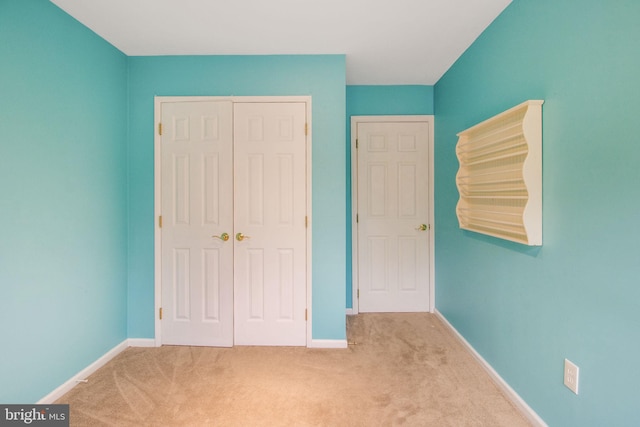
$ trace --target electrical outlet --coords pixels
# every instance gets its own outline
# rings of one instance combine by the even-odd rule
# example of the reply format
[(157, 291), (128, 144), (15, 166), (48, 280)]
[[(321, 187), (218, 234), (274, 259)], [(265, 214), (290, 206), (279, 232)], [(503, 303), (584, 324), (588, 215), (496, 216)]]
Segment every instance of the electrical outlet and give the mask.
[(564, 385), (574, 392), (576, 394), (578, 394), (579, 376), (579, 367), (567, 359), (565, 359), (564, 364)]

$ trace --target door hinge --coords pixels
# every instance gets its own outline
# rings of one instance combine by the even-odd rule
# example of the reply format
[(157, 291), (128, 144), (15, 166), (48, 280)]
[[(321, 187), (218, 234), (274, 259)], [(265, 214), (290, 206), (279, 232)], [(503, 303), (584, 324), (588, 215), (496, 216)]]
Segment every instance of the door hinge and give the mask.
[(308, 216), (305, 216), (305, 228), (309, 227), (308, 226)]
[(356, 214), (356, 223), (359, 223), (359, 216), (360, 215)]
[(309, 124), (305, 123), (305, 129), (304, 127), (305, 136), (309, 135), (308, 134), (308, 125)]
[(159, 319), (162, 320), (163, 316), (163, 309), (161, 308), (159, 308)]
[(358, 139), (356, 139), (355, 146), (356, 149), (358, 149)]
[(357, 297), (359, 300), (360, 295), (360, 291), (358, 288), (357, 293)]
[(305, 321), (309, 320), (308, 319), (308, 311), (309, 310), (305, 309)]
[(158, 123), (158, 131), (159, 135), (162, 135), (162, 123), (160, 123), (162, 122)]
[(159, 228), (162, 228), (162, 215), (160, 215), (158, 219), (158, 222)]

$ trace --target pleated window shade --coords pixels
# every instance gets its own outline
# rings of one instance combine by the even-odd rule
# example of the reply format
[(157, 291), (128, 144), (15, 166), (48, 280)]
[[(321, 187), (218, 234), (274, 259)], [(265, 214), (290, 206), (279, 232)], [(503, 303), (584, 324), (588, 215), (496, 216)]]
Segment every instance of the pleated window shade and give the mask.
[(530, 100), (459, 133), (456, 151), (459, 162), (459, 169), (456, 177), (459, 199), (456, 210), (460, 228), (532, 246), (542, 245), (542, 106), (543, 100)]

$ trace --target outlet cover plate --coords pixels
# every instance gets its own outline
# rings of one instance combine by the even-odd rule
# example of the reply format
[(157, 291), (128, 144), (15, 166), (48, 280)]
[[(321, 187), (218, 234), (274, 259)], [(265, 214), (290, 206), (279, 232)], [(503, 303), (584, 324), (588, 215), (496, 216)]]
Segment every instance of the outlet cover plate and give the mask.
[(565, 359), (564, 364), (564, 385), (574, 392), (576, 394), (578, 394), (579, 376), (579, 367), (567, 359)]

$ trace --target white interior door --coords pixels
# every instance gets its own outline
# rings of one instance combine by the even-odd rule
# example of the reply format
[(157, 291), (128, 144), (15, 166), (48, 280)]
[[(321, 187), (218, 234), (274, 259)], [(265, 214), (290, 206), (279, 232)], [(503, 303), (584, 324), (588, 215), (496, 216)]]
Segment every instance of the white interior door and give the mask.
[(429, 281), (430, 277), (428, 180), (429, 122), (373, 122), (369, 123), (357, 123), (357, 229), (357, 252), (359, 294), (358, 303), (360, 312), (410, 312), (429, 311)]
[(224, 233), (233, 234), (233, 212), (232, 103), (223, 101), (210, 102), (175, 102), (162, 104), (162, 124), (164, 128), (161, 136), (162, 166), (161, 186), (162, 220), (161, 256), (162, 272), (162, 344), (233, 346), (233, 240), (223, 240)]
[(235, 343), (241, 345), (294, 345), (301, 346), (306, 344), (306, 163), (306, 104), (293, 103), (234, 103), (234, 149), (235, 197), (234, 262), (235, 266), (234, 327)]

